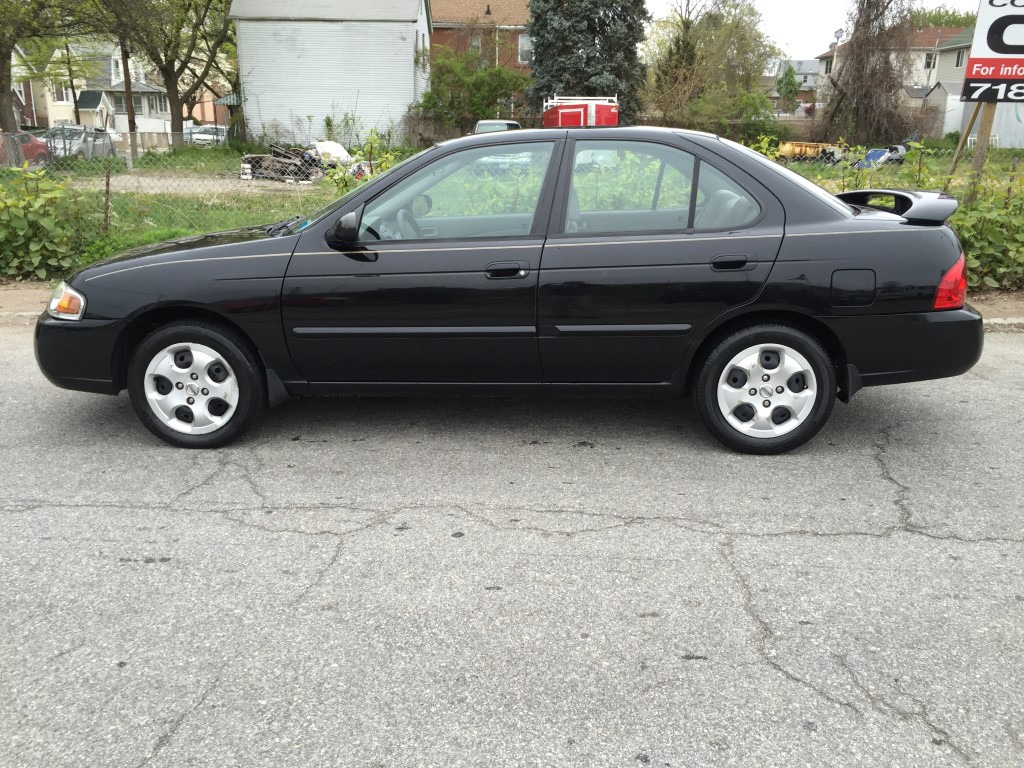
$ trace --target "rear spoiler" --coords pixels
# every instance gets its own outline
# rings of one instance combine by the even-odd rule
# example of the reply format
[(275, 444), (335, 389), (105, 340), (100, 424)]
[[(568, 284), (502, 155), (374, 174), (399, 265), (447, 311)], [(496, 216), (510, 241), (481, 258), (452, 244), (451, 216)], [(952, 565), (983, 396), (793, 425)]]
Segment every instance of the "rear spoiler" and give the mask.
[[(836, 194), (837, 198), (849, 204), (894, 213), (915, 224), (940, 225), (946, 222), (958, 208), (958, 200), (942, 192), (931, 192), (877, 189), (867, 189)], [(887, 204), (889, 199), (893, 200), (891, 207)], [(883, 198), (885, 202), (879, 202), (877, 198)]]

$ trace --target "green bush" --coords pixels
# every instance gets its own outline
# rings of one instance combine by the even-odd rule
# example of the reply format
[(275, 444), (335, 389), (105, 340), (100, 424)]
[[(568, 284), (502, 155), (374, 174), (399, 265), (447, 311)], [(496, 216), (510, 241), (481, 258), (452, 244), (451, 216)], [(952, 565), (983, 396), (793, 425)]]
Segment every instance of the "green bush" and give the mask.
[(979, 187), (976, 195), (969, 205), (962, 205), (954, 215), (951, 222), (960, 238), (967, 256), (970, 286), (1012, 289), (1024, 287), (1024, 182), (1021, 176), (1017, 174), (1006, 187), (987, 183)]
[(74, 249), (82, 233), (74, 207), (74, 197), (64, 183), (54, 181), (43, 171), (32, 171), (22, 167), (0, 181), (0, 274), (10, 277), (46, 279), (65, 272), (75, 265)]

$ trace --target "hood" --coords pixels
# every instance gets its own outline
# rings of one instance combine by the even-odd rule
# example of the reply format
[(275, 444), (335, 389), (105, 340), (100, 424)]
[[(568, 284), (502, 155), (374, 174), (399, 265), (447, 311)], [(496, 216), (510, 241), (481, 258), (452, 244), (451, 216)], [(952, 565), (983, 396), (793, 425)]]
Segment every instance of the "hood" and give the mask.
[[(68, 282), (78, 284), (104, 278), (101, 282), (106, 283), (109, 277), (129, 275), (140, 277), (145, 281), (159, 280), (178, 264), (190, 274), (216, 275), (219, 271), (209, 272), (217, 264), (244, 265), (266, 260), (262, 257), (274, 256), (283, 258), (285, 265), (298, 240), (298, 235), (269, 236), (266, 225), (216, 233), (193, 236), (137, 247), (88, 266), (78, 271)], [(235, 268), (230, 271), (233, 277), (246, 277), (251, 270), (243, 268)], [(261, 274), (265, 265), (252, 268)]]

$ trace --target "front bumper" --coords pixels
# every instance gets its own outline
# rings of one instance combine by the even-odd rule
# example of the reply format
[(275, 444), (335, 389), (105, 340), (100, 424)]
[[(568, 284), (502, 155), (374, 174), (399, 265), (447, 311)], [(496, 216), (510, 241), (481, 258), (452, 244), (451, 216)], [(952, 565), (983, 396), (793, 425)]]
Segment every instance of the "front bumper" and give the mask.
[(34, 345), (36, 360), (44, 376), (56, 386), (68, 389), (105, 394), (117, 394), (121, 388), (117, 381), (115, 362), (115, 349), (121, 321), (87, 319), (78, 321), (56, 320), (44, 312), (36, 322)]
[(818, 317), (820, 321), (834, 332), (845, 352), (847, 365), (852, 367), (851, 378), (859, 379), (859, 386), (873, 386), (935, 379), (959, 375), (976, 365), (983, 351), (984, 331), (982, 315), (968, 305), (962, 309), (903, 314), (838, 317)]

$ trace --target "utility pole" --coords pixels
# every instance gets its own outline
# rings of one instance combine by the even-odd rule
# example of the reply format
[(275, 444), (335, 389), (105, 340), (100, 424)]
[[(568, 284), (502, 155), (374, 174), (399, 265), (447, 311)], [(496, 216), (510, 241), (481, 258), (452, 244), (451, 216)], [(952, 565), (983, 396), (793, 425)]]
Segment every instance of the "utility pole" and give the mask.
[(129, 52), (126, 40), (122, 35), (120, 41), (123, 81), (125, 92), (125, 98), (130, 147), (129, 160), (129, 170), (131, 170), (131, 164), (137, 157), (137, 126), (131, 87), (131, 78), (129, 64)]

